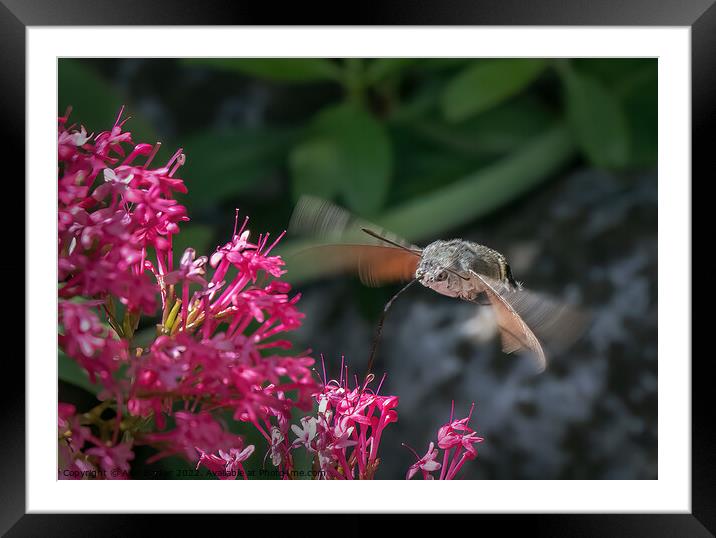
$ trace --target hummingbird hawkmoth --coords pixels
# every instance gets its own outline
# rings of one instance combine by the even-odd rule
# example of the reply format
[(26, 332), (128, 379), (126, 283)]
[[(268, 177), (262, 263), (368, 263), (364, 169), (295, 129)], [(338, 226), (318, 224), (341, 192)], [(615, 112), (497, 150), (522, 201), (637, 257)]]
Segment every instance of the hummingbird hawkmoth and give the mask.
[(297, 253), (296, 257), (306, 256), (314, 263), (320, 263), (324, 272), (355, 272), (366, 286), (375, 286), (402, 281), (410, 281), (387, 304), (380, 320), (369, 363), (369, 373), (372, 364), (385, 313), (399, 294), (416, 282), (441, 294), (478, 304), (491, 306), (500, 332), (503, 352), (510, 353), (520, 350), (529, 350), (534, 354), (540, 372), (547, 366), (543, 343), (553, 350), (563, 349), (581, 334), (588, 319), (586, 312), (541, 294), (526, 290), (514, 279), (509, 263), (503, 254), (486, 246), (462, 239), (437, 240), (421, 248), (382, 228), (358, 217), (328, 201), (311, 196), (301, 196), (292, 215), (289, 230), (294, 234), (307, 236), (313, 240), (312, 245)]

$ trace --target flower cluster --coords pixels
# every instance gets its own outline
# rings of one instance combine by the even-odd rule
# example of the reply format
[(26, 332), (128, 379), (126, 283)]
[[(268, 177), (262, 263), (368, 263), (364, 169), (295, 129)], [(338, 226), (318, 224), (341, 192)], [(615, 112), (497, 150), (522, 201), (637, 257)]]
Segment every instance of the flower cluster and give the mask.
[(82, 416), (78, 415), (74, 405), (61, 402), (58, 406), (58, 438), (59, 442), (58, 457), (59, 461), (58, 478), (63, 479), (103, 478), (120, 479), (125, 479), (129, 477), (130, 466), (129, 461), (135, 458), (130, 443), (118, 443), (113, 446), (109, 446), (92, 433), (91, 429), (84, 424), (90, 424), (95, 415), (100, 414), (103, 409), (96, 409)]
[[(265, 459), (269, 457), (281, 476), (287, 480), (294, 476), (292, 452), (300, 448), (307, 451), (313, 464), (313, 476), (319, 479), (373, 479), (380, 463), (378, 453), (382, 434), (388, 425), (398, 421), (397, 408), (399, 401), (397, 396), (382, 396), (378, 394), (385, 379), (384, 375), (375, 392), (369, 388), (372, 375), (361, 385), (355, 377), (353, 389), (349, 384), (348, 368), (342, 362), (340, 379), (327, 381), (324, 368), (322, 390), (315, 395), (318, 408), (316, 416), (304, 416), (298, 424), (291, 424), (290, 429), (296, 438), (289, 440), (289, 422), (279, 419), (277, 425), (272, 426), (268, 421), (263, 429), (259, 426), (269, 446)], [(420, 471), (424, 479), (434, 479), (433, 472), (440, 470), (439, 480), (453, 480), (466, 461), (477, 458), (477, 450), (474, 445), (483, 441), (468, 425), (474, 409), (474, 403), (467, 417), (454, 420), (454, 402), (449, 422), (438, 430), (438, 447), (443, 451), (441, 463), (440, 452), (431, 441), (427, 453), (422, 458), (409, 446), (417, 461), (409, 468), (405, 479), (411, 479)], [(218, 451), (218, 455), (202, 453), (198, 466), (203, 465), (221, 479), (234, 478), (238, 475), (233, 469), (245, 454)]]
[(397, 409), (399, 401), (397, 396), (380, 396), (379, 392), (385, 375), (374, 393), (368, 386), (371, 379), (366, 380), (361, 386), (355, 378), (355, 386), (351, 389), (349, 385), (348, 368), (342, 364), (340, 380), (326, 381), (324, 376), (323, 391), (317, 395), (318, 413), (316, 418), (303, 418), (301, 428), (295, 426), (291, 427), (298, 437), (293, 445), (302, 445), (310, 452), (315, 454), (322, 476), (341, 479), (372, 479), (380, 462), (378, 452), (383, 431), (390, 424), (398, 420)]
[[(122, 130), (121, 112), (113, 128), (96, 136), (88, 135), (83, 126), (79, 130), (67, 125), (68, 116), (59, 118), (58, 154), (58, 235), (60, 298), (111, 296), (120, 301), (128, 313), (128, 321), (135, 324), (139, 313), (153, 314), (156, 307), (156, 287), (145, 271), (150, 247), (155, 250), (159, 265), (171, 263), (171, 238), (179, 229), (177, 223), (188, 220), (185, 207), (172, 198), (174, 192), (187, 192), (182, 180), (173, 177), (185, 158), (179, 149), (164, 166), (154, 169), (149, 167), (160, 145), (137, 144), (127, 156), (123, 145), (132, 143), (131, 134)], [(133, 328), (131, 324), (124, 326), (115, 323), (113, 328), (123, 335)], [(141, 166), (135, 162), (140, 155), (148, 157)], [(108, 304), (109, 313), (116, 316), (114, 305)]]
[[(339, 380), (327, 380), (324, 367), (322, 389), (315, 394), (318, 410), (316, 416), (306, 416), (300, 419), (300, 424), (291, 424), (282, 415), (276, 415), (275, 425), (266, 418), (263, 426), (256, 424), (266, 439), (269, 447), (265, 460), (269, 457), (281, 476), (286, 479), (292, 478), (294, 471), (292, 451), (302, 448), (308, 452), (313, 462), (314, 477), (328, 479), (373, 479), (380, 462), (378, 454), (382, 433), (389, 424), (397, 421), (398, 396), (382, 396), (378, 394), (382, 380), (375, 392), (368, 387), (374, 378), (370, 377), (361, 385), (354, 377), (355, 386), (351, 388), (349, 382), (348, 367), (342, 362)], [(235, 463), (220, 452), (219, 456), (202, 454), (202, 463), (211, 470), (217, 469), (217, 477), (230, 476), (230, 467)], [(289, 427), (295, 436), (294, 441), (290, 440)]]
[(435, 444), (430, 442), (427, 452), (422, 458), (411, 448), (404, 445), (413, 452), (417, 460), (409, 469), (406, 476), (408, 480), (412, 478), (420, 471), (424, 480), (434, 480), (433, 472), (440, 470), (439, 480), (453, 480), (466, 461), (477, 458), (477, 450), (474, 445), (483, 441), (468, 425), (474, 409), (474, 403), (471, 407), (468, 416), (462, 419), (454, 420), (454, 401), (453, 403), (449, 422), (440, 428), (437, 436), (439, 448), (443, 450), (442, 464), (439, 460), (439, 450), (435, 448)]
[[(134, 143), (120, 112), (112, 128), (96, 135), (68, 122), (69, 112), (59, 119), (58, 146), (58, 340), (61, 350), (85, 371), (90, 381), (98, 386), (99, 405), (81, 414), (72, 404), (58, 403), (59, 478), (129, 478), (136, 445), (150, 445), (156, 452), (145, 463), (179, 455), (223, 479), (249, 478), (244, 464), (257, 449), (231, 430), (231, 422), (251, 425), (265, 438), (267, 449), (264, 456), (285, 479), (294, 477), (296, 450), (306, 450), (317, 478), (350, 480), (374, 478), (380, 463), (378, 452), (386, 426), (397, 421), (398, 396), (379, 395), (385, 375), (374, 392), (372, 375), (361, 383), (355, 375), (351, 385), (346, 365), (342, 364), (338, 380), (316, 379), (311, 356), (292, 351), (292, 344), (282, 335), (299, 327), (303, 316), (295, 307), (299, 298), (283, 280), (284, 261), (271, 253), (284, 234), (270, 242), (268, 233), (252, 240), (245, 218), (239, 227), (238, 210), (231, 240), (206, 257), (187, 248), (175, 263), (172, 243), (181, 223), (189, 220), (186, 209), (173, 196), (188, 191), (176, 174), (186, 159), (180, 148), (163, 166), (151, 167), (161, 144)], [(464, 463), (477, 455), (474, 444), (482, 441), (468, 425), (470, 417), (456, 421), (451, 420), (438, 433), (438, 447), (445, 452), (441, 464), (432, 442), (426, 455), (410, 468), (408, 479), (420, 471), (425, 479), (442, 467), (441, 479), (453, 479)], [(311, 412), (318, 411), (292, 423), (295, 411)]]
[[(60, 348), (86, 371), (91, 382), (101, 384), (100, 407), (78, 416), (68, 404), (60, 404), (60, 445), (62, 468), (89, 472), (112, 465), (126, 471), (135, 444), (149, 444), (159, 450), (154, 459), (176, 454), (209, 463), (217, 450), (233, 471), (242, 470), (241, 463), (254, 449), (243, 445), (242, 437), (229, 433), (223, 421), (227, 411), (237, 420), (255, 423), (275, 416), (287, 423), (294, 408), (310, 410), (318, 384), (311, 374), (313, 359), (303, 354), (290, 354), (291, 343), (279, 336), (300, 326), (302, 315), (295, 306), (299, 296), (290, 296), (290, 286), (279, 279), (285, 272), (281, 258), (269, 254), (281, 237), (270, 243), (268, 233), (251, 242), (246, 219), (227, 244), (219, 247), (208, 259), (187, 248), (175, 268), (172, 240), (182, 222), (188, 220), (186, 208), (174, 199), (174, 194), (188, 191), (176, 174), (186, 158), (180, 149), (163, 166), (151, 168), (160, 144), (134, 144), (120, 113), (112, 129), (95, 135), (68, 122), (69, 113), (59, 119), (58, 148), (58, 279)], [(135, 333), (147, 315), (154, 335), (146, 348), (135, 345)], [(108, 420), (101, 414), (108, 409), (114, 414)], [(160, 317), (152, 319), (161, 305)]]

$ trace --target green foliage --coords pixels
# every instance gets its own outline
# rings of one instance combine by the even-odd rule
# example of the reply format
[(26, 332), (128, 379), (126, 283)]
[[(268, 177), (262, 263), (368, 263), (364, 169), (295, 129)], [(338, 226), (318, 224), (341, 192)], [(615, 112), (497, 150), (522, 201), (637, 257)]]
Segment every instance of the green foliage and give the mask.
[(342, 168), (340, 150), (337, 144), (329, 139), (318, 138), (307, 140), (294, 148), (289, 156), (289, 163), (292, 172), (294, 199), (298, 199), (301, 194), (307, 193), (330, 199), (335, 197), (341, 190), (341, 184), (335, 178), (341, 178)]
[(85, 371), (78, 364), (78, 363), (66, 355), (62, 351), (58, 351), (58, 376), (60, 380), (84, 389), (94, 395), (98, 393), (101, 389), (101, 385), (91, 383)]
[[(573, 147), (565, 128), (556, 126), (532, 140), (514, 153), (491, 165), (469, 174), (450, 185), (436, 190), (431, 194), (408, 201), (387, 212), (379, 219), (378, 223), (411, 239), (416, 239), (444, 234), (453, 228), (466, 224), (472, 220), (483, 216), (530, 190), (552, 174), (572, 155)], [(431, 215), (429, 220), (424, 215)]]
[(194, 65), (202, 65), (213, 68), (238, 72), (251, 76), (273, 81), (286, 82), (306, 83), (336, 79), (339, 75), (339, 70), (336, 64), (327, 59), (317, 58), (194, 58), (185, 60), (186, 63)]
[(416, 64), (418, 60), (414, 58), (381, 58), (372, 61), (365, 70), (365, 82), (370, 85), (380, 83), (391, 77), (398, 76), (410, 67)]
[(68, 106), (72, 106), (70, 121), (77, 121), (84, 125), (88, 131), (97, 133), (111, 128), (117, 118), (120, 108), (124, 105), (132, 117), (132, 131), (136, 139), (151, 141), (156, 140), (156, 134), (150, 123), (140, 116), (135, 116), (129, 98), (97, 74), (93, 67), (93, 62), (73, 59), (58, 59), (58, 113), (63, 114)]
[(175, 236), (173, 244), (173, 251), (175, 266), (177, 266), (185, 249), (192, 248), (195, 250), (197, 256), (208, 255), (212, 254), (214, 245), (212, 241), (214, 234), (213, 228), (207, 225), (188, 222), (180, 225), (180, 233)]
[(189, 191), (187, 203), (189, 210), (211, 207), (219, 200), (238, 200), (242, 194), (280, 169), (282, 163), (281, 159), (295, 136), (295, 130), (278, 128), (235, 128), (229, 131), (198, 133), (183, 140), (183, 147), (188, 159), (179, 174), (184, 179)]
[[(172, 83), (156, 80), (155, 97), (171, 109), (178, 130), (165, 142), (161, 153), (183, 146), (188, 161), (179, 173), (190, 191), (184, 199), (193, 222), (185, 224), (174, 249), (178, 257), (185, 246), (192, 245), (201, 254), (209, 251), (218, 237), (224, 237), (235, 206), (252, 215), (252, 224), (275, 232), (285, 228), (292, 205), (300, 194), (311, 193), (333, 200), (416, 241), (444, 233), (488, 215), (535, 188), (579, 154), (589, 165), (616, 171), (656, 166), (657, 151), (657, 59), (588, 59), (566, 60), (521, 59), (419, 58), (335, 59), (313, 58), (195, 58), (169, 62), (161, 75), (148, 72), (136, 80), (176, 73)], [(131, 104), (146, 90), (134, 82), (115, 89), (110, 60), (68, 60), (59, 61), (59, 114), (70, 104), (74, 106), (73, 116), (93, 131), (110, 128), (121, 105), (126, 104), (135, 141), (155, 141), (157, 136), (151, 123)], [(225, 122), (215, 104), (229, 98), (250, 108), (255, 120)], [(296, 282), (310, 275), (292, 266), (289, 275)], [(250, 105), (245, 88), (258, 91), (262, 98)], [(281, 253), (300, 246), (289, 237), (283, 242)]]
[(530, 83), (534, 81), (544, 68), (545, 61), (537, 59), (507, 59), (476, 62), (463, 70), (447, 84), (441, 96), (440, 103), (445, 118), (452, 122), (458, 122), (485, 111), (501, 103), (524, 90)]
[(560, 69), (566, 92), (566, 110), (569, 123), (582, 150), (586, 156), (596, 167), (615, 168), (626, 166), (629, 155), (629, 136), (626, 117), (622, 105), (614, 92), (595, 77), (580, 73), (568, 66)]
[(330, 198), (339, 193), (350, 209), (362, 214), (372, 215), (382, 208), (388, 192), (392, 170), (392, 152), (390, 140), (384, 126), (367, 111), (359, 106), (347, 103), (325, 109), (316, 116), (308, 129), (306, 139), (292, 150), (289, 158), (295, 196), (306, 192)]
[(647, 167), (654, 166), (657, 161), (658, 143), (658, 87), (657, 83), (658, 75), (656, 61), (652, 60), (649, 64), (643, 65), (624, 79), (619, 91), (629, 128), (630, 138), (630, 150), (629, 167)]
[[(417, 241), (424, 238), (444, 236), (450, 230), (486, 215), (532, 189), (562, 166), (573, 153), (574, 149), (568, 131), (564, 126), (558, 125), (531, 141), (513, 154), (430, 193), (415, 197), (373, 219), (376, 223), (403, 236), (407, 239)], [(322, 274), (322, 268), (309, 262), (304, 264), (294, 261), (287, 278), (294, 283), (314, 279)], [(280, 253), (286, 256), (305, 248), (306, 244), (300, 240), (287, 243), (281, 247)]]

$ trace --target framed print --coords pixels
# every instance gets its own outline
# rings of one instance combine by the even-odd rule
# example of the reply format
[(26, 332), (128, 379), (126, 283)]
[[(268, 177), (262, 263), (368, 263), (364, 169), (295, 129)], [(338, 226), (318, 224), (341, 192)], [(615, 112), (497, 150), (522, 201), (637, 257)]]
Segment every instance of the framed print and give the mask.
[(707, 1), (659, 6), (603, 2), (571, 9), (547, 0), (526, 11), (516, 3), (459, 3), (452, 8), (400, 5), (364, 8), (353, 22), (337, 18), (317, 27), (305, 15), (290, 22), (211, 3), (201, 7), (155, 2), (140, 9), (77, 1), (62, 7), (6, 1), (3, 6), (4, 108), (11, 154), (25, 157), (26, 243), (26, 362), (11, 374), (18, 391), (5, 412), (7, 474), (3, 491), (3, 531), (16, 536), (51, 534), (63, 524), (88, 532), (132, 533), (132, 513), (359, 514), (381, 513), (492, 514), (503, 524), (545, 534), (708, 535), (715, 529), (709, 405), (695, 405), (709, 376), (691, 352), (691, 178), (710, 162), (705, 134), (714, 122), (714, 7)]

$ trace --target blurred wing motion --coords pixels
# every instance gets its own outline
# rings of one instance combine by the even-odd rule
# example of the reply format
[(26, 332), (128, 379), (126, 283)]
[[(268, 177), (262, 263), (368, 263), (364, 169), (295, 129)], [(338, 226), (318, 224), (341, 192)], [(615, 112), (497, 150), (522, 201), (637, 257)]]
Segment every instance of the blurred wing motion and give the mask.
[(551, 299), (542, 295), (522, 289), (512, 289), (501, 282), (471, 271), (471, 280), (477, 290), (485, 294), (494, 311), (501, 338), (503, 352), (508, 353), (524, 349), (530, 350), (535, 354), (540, 372), (547, 366), (543, 343), (553, 352), (558, 352), (573, 343), (583, 332), (589, 320), (588, 314), (569, 305)]
[[(409, 243), (396, 235), (356, 216), (330, 202), (310, 196), (302, 196), (297, 204), (290, 221), (289, 231), (297, 235), (304, 235), (316, 243), (296, 253), (292, 257), (296, 262), (300, 260), (320, 264), (325, 272), (355, 272), (364, 284), (370, 286), (379, 286), (390, 282), (410, 280), (414, 278), (417, 265), (420, 259), (421, 249)], [(399, 246), (393, 246), (364, 232), (361, 228), (366, 228), (377, 235)]]
[(320, 264), (327, 273), (356, 273), (363, 284), (373, 287), (379, 286), (392, 282), (413, 280), (420, 257), (409, 252), (390, 246), (347, 244), (343, 245), (329, 245), (311, 246), (292, 255), (293, 260)]

